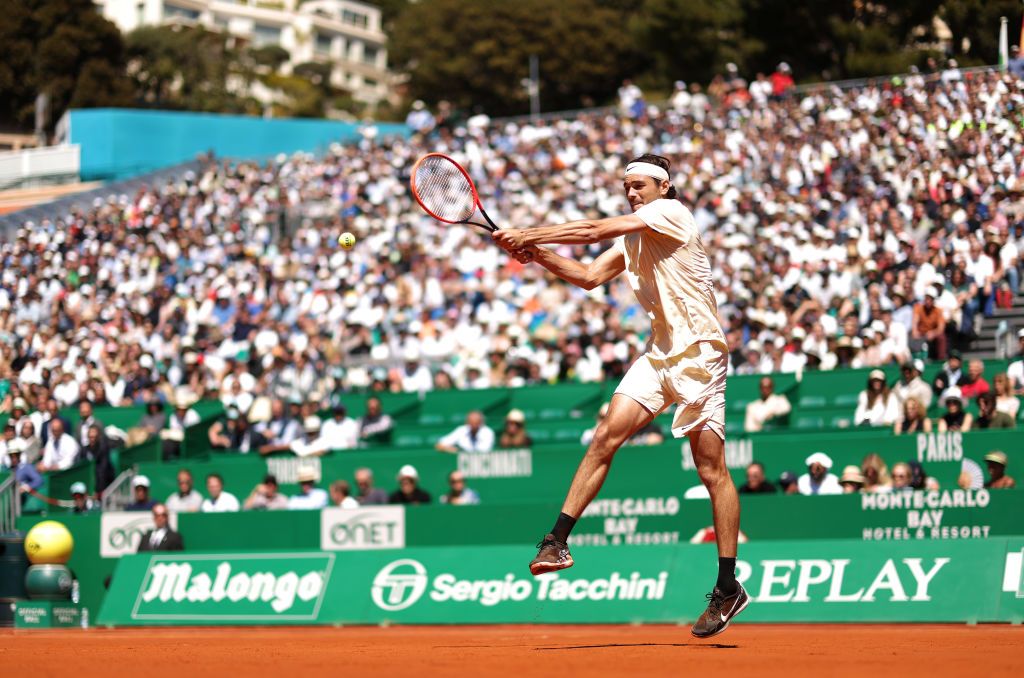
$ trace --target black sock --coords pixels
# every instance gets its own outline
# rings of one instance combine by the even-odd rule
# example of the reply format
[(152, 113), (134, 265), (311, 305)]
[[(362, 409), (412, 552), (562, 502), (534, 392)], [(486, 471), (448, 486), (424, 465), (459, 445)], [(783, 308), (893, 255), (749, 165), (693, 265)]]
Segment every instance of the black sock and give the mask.
[(731, 595), (735, 593), (737, 589), (737, 584), (735, 576), (736, 557), (727, 558), (725, 557), (719, 557), (719, 571), (716, 586), (724, 595)]
[(570, 533), (577, 521), (577, 519), (564, 513), (560, 513), (553, 528), (552, 527), (551, 533), (556, 540), (561, 542), (566, 543)]

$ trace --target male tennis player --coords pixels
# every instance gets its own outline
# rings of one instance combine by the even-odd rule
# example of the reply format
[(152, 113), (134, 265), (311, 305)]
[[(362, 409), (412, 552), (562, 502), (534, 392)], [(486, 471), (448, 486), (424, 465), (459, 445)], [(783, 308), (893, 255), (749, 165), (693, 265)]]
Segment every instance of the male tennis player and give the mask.
[[(652, 334), (647, 351), (633, 363), (613, 395), (608, 414), (600, 423), (576, 473), (553, 529), (545, 536), (529, 569), (535, 575), (571, 567), (574, 563), (567, 546), (568, 537), (579, 516), (599, 492), (618, 447), (672, 403), (677, 405), (671, 430), (675, 437), (687, 436), (701, 480), (710, 493), (719, 558), (719, 575), (708, 605), (692, 629), (694, 636), (705, 638), (720, 634), (748, 603), (748, 595), (735, 578), (740, 506), (724, 457), (724, 415), (728, 348), (718, 320), (710, 264), (691, 212), (678, 201), (669, 179), (669, 160), (649, 153), (630, 162), (626, 168), (623, 186), (633, 214), (592, 221), (580, 221), (520, 230), (497, 230), (493, 235), (495, 242), (522, 261), (533, 260), (566, 281), (588, 290), (604, 284), (625, 270), (636, 297), (651, 319)], [(614, 246), (586, 265), (537, 246), (547, 244), (587, 244), (614, 239)]]

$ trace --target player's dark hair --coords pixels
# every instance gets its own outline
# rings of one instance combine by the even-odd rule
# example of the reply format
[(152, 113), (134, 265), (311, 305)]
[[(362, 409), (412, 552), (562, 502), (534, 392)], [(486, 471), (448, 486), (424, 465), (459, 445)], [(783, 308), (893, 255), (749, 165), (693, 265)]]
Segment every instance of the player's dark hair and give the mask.
[[(643, 154), (631, 160), (627, 164), (638, 162), (652, 164), (660, 167), (671, 174), (670, 165), (670, 161), (665, 157), (653, 154)], [(673, 199), (677, 198), (677, 192), (674, 186), (670, 182), (670, 187), (666, 197)]]

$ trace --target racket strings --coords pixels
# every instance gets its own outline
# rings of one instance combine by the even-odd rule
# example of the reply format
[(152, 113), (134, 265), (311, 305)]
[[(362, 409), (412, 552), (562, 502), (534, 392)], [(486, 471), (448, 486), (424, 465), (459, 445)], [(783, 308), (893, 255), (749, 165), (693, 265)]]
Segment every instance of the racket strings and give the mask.
[(423, 205), (438, 218), (444, 221), (457, 222), (468, 220), (475, 211), (475, 202), (471, 185), (461, 171), (445, 158), (429, 157), (417, 166), (415, 177), (415, 190)]

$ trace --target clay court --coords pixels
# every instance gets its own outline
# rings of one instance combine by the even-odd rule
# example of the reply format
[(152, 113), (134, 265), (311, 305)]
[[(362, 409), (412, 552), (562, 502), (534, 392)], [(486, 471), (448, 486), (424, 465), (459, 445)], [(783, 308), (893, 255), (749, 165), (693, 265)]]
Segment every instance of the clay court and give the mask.
[(9, 667), (31, 667), (32, 676), (97, 675), (143, 670), (148, 677), (177, 675), (306, 676), (334, 673), (380, 675), (448, 676), (466, 672), (472, 675), (532, 675), (551, 672), (561, 675), (604, 675), (665, 676), (727, 668), (732, 675), (804, 675), (812, 671), (824, 675), (1008, 675), (1019, 671), (1024, 655), (1024, 632), (1019, 626), (911, 625), (756, 625), (738, 625), (712, 641), (696, 641), (683, 626), (561, 626), (292, 628), (284, 629), (254, 628), (30, 631), (3, 631), (0, 639), (0, 664)]

